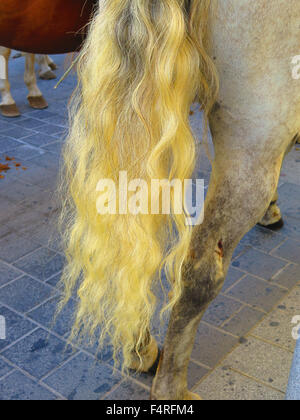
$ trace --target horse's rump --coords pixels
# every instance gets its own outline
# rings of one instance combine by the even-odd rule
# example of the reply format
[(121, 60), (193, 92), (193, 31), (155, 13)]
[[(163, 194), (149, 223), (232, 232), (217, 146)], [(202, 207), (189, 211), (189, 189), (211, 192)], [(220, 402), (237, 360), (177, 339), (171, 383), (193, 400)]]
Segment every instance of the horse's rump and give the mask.
[(96, 0), (23, 0), (21, 6), (19, 0), (1, 0), (0, 5), (0, 45), (10, 48), (27, 52), (46, 54), (65, 53), (75, 51), (79, 49), (84, 39), (87, 30), (86, 26), (90, 20)]

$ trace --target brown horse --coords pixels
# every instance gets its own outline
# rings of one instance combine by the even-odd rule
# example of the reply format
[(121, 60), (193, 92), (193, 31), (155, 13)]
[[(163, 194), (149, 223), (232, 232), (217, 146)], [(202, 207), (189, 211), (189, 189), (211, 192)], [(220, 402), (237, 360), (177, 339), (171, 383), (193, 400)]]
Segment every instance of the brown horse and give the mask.
[(0, 45), (6, 47), (31, 53), (50, 54), (55, 54), (71, 52), (78, 50), (85, 36), (85, 28), (89, 21), (97, 0), (22, 0), (21, 5), (19, 0), (0, 0)]

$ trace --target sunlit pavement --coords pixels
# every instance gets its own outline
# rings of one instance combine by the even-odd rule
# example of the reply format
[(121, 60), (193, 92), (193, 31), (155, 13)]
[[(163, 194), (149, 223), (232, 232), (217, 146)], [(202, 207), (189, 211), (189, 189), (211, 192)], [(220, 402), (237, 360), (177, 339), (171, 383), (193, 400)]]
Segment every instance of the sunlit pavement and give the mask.
[[(66, 104), (75, 84), (74, 76), (70, 76), (56, 91), (52, 88), (57, 81), (38, 81), (50, 108), (44, 111), (33, 111), (26, 103), (26, 89), (23, 82), (23, 58), (12, 62), (11, 81), (13, 93), (23, 117), (16, 119), (0, 118), (0, 155), (2, 164), (6, 156), (13, 157), (21, 165), (20, 169), (12, 168), (0, 182), (0, 315), (6, 319), (7, 340), (0, 340), (0, 399), (19, 400), (32, 399), (148, 399), (152, 377), (145, 375), (126, 379), (119, 373), (113, 373), (110, 348), (104, 351), (99, 362), (95, 363), (95, 348), (79, 347), (65, 350), (75, 299), (69, 304), (52, 328), (51, 323), (59, 293), (57, 286), (64, 261), (51, 219), (51, 214), (56, 213), (59, 207), (52, 196), (55, 186), (61, 147), (67, 128)], [(292, 320), (300, 311), (300, 146), (296, 146), (286, 160), (280, 181), (280, 204), (285, 221), (285, 227), (276, 234), (258, 226), (250, 232), (238, 247), (222, 293), (210, 307), (200, 325), (189, 369), (189, 387), (206, 399), (284, 399), (295, 345)], [(209, 164), (202, 155), (198, 176), (209, 178)], [(64, 72), (64, 57), (54, 56), (59, 66), (59, 76)], [(197, 111), (193, 117), (193, 127), (197, 126), (200, 115)]]

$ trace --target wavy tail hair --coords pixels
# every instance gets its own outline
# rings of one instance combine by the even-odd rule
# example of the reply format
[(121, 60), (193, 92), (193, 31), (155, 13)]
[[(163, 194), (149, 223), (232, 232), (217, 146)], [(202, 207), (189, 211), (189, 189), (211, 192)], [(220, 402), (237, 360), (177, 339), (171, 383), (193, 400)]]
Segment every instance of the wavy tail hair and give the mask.
[[(207, 115), (214, 102), (217, 86), (217, 79), (214, 67), (206, 52), (207, 22), (212, 0), (102, 0), (91, 24), (78, 67), (78, 84), (70, 104), (70, 130), (63, 153), (64, 163), (61, 174), (60, 189), (63, 204), (61, 218), (67, 263), (62, 276), (65, 292), (59, 309), (70, 299), (77, 284), (79, 301), (70, 339), (86, 336), (99, 338), (100, 346), (108, 336), (114, 350), (114, 359), (119, 360), (119, 352), (123, 353), (124, 366), (130, 366), (133, 353), (138, 351), (146, 340), (157, 302), (154, 290), (163, 268), (172, 287), (172, 299), (164, 304), (163, 311), (170, 310), (181, 296), (181, 267), (187, 253), (191, 236), (191, 227), (185, 225), (185, 214), (157, 215), (133, 214), (99, 215), (96, 208), (98, 180), (111, 179), (118, 185), (120, 171), (127, 171), (129, 179), (145, 179), (149, 184), (151, 179), (185, 179), (191, 177), (195, 163), (195, 141), (189, 123), (190, 107), (197, 95)], [(174, 211), (174, 196), (171, 204)]]

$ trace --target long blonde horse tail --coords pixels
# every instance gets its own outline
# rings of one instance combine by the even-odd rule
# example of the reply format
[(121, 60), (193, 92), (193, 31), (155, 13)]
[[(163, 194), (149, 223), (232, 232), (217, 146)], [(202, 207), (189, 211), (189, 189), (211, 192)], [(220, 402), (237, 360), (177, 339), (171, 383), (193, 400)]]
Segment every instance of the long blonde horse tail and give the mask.
[[(123, 189), (119, 184), (122, 173), (126, 173), (128, 180), (140, 180), (136, 186), (150, 186), (152, 180), (183, 180), (191, 177), (195, 163), (195, 140), (189, 124), (189, 111), (195, 97), (199, 97), (207, 113), (213, 102), (216, 86), (214, 67), (205, 51), (208, 16), (210, 12), (210, 0), (103, 0), (91, 24), (78, 66), (78, 85), (70, 104), (70, 129), (64, 150), (64, 163), (61, 175), (60, 188), (63, 208), (61, 218), (67, 262), (62, 276), (65, 292), (60, 308), (68, 301), (77, 286), (78, 302), (71, 339), (84, 336), (95, 337), (101, 345), (108, 339), (113, 347), (115, 361), (123, 354), (124, 366), (129, 366), (133, 354), (138, 353), (147, 336), (158, 301), (154, 288), (160, 280), (161, 269), (165, 271), (172, 288), (172, 300), (164, 303), (163, 311), (172, 308), (181, 295), (181, 267), (187, 252), (191, 235), (191, 227), (185, 224), (185, 214), (176, 212), (174, 194), (171, 199), (171, 214), (151, 214), (141, 210), (137, 215), (127, 211), (110, 211), (121, 205)], [(98, 190), (101, 180), (113, 181), (117, 199), (114, 204), (113, 195), (107, 195), (106, 202)], [(99, 199), (103, 201), (109, 211), (99, 214)]]

